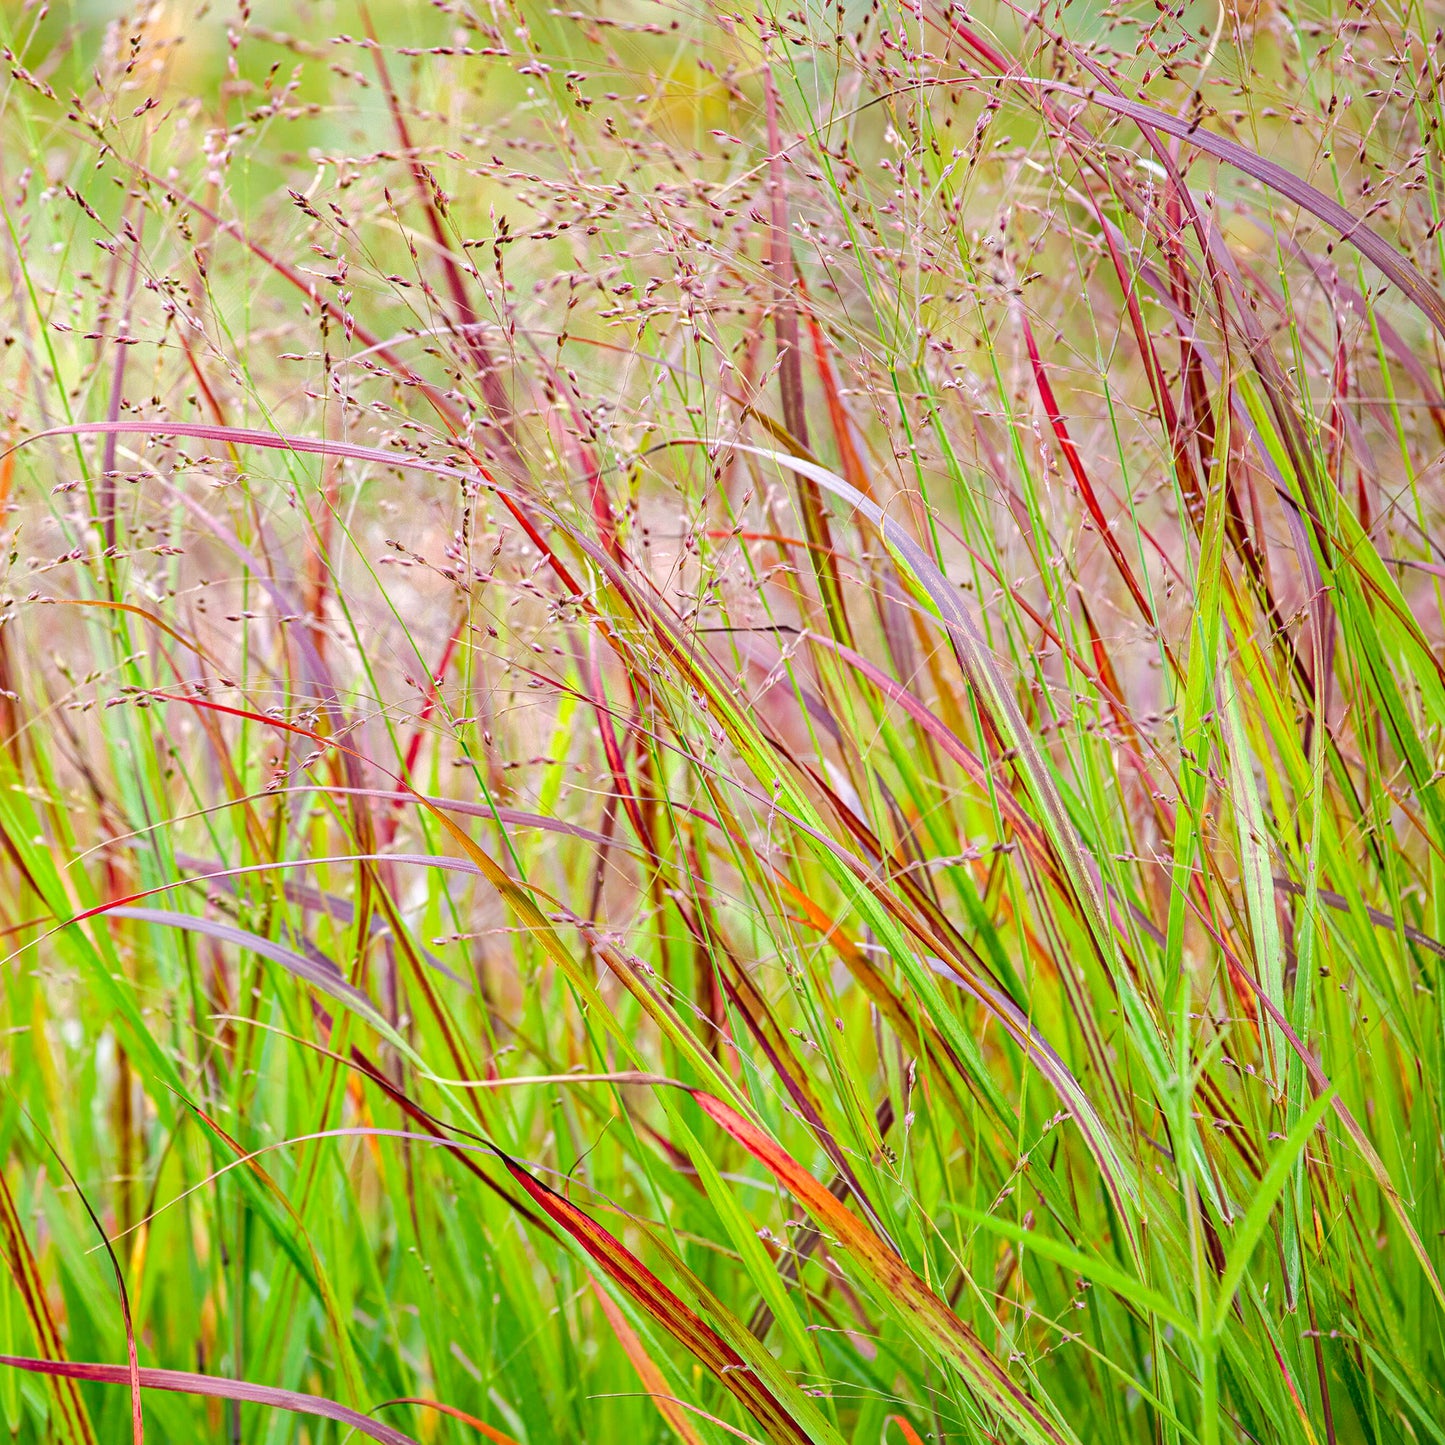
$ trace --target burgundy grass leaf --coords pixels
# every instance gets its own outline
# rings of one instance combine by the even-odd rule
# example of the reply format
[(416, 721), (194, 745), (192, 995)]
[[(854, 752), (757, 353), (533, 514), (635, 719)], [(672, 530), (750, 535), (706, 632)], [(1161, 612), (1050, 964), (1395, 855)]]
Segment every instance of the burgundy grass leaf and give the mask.
[[(334, 1421), (385, 1445), (418, 1445), (411, 1436), (324, 1397), (210, 1375), (164, 1369), (140, 1368), (138, 1374), (141, 1388), (251, 1403)], [(64, 1361), (0, 1354), (0, 1364), (42, 1375), (103, 1384), (129, 1384), (132, 1376), (128, 1367), (102, 1363)]]
[(1435, 329), (1445, 338), (1445, 300), (1411, 261), (1381, 235), (1328, 196), (1279, 163), (1262, 156), (1250, 148), (1151, 105), (1100, 90), (1085, 90), (1067, 83), (1017, 75), (1012, 78), (1019, 84), (1073, 96), (1132, 119), (1142, 127), (1153, 127), (1231, 165), (1318, 218), (1356, 248), (1423, 312)]
[(123, 905), (112, 907), (101, 905), (80, 917), (102, 915), (194, 932), (254, 953), (280, 965), (300, 978), (372, 1020), (383, 1023), (382, 1011), (364, 992), (301, 953), (233, 924), (170, 910)]

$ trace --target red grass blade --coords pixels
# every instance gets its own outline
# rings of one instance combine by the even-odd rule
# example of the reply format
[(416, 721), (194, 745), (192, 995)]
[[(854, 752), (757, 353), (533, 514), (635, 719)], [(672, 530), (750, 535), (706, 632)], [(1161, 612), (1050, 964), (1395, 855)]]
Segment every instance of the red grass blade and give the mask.
[(682, 1407), (668, 1393), (666, 1380), (659, 1368), (647, 1353), (642, 1342), (621, 1311), (603, 1288), (594, 1279), (593, 1287), (600, 1306), (647, 1392), (664, 1418), (686, 1445), (703, 1445), (701, 1438)]
[[(0, 1169), (0, 1245), (18, 1291), (38, 1347), (44, 1352), (46, 1364), (64, 1364), (65, 1351), (36, 1260), (18, 1213), (7, 1181)], [(84, 1400), (73, 1379), (56, 1373), (52, 1378), (53, 1400), (52, 1426), (62, 1438), (76, 1445), (96, 1445), (96, 1438)]]
[(495, 1445), (518, 1445), (513, 1437), (507, 1435), (473, 1415), (454, 1406), (442, 1402), (419, 1397), (400, 1397), (375, 1408), (379, 1410), (391, 1405), (405, 1405), (434, 1410), (470, 1426), (482, 1434)]
[(1059, 408), (1030, 324), (1021, 308), (1018, 313), (1037, 387), (1049, 422), (1099, 536), (1144, 617), (1152, 628), (1155, 624), (1154, 612), (1105, 515), (1078, 448), (1073, 441), (1062, 413)]
[(698, 1089), (688, 1091), (709, 1117), (768, 1169), (813, 1216), (832, 1239), (834, 1255), (854, 1260), (888, 1295), (905, 1307), (936, 1342), (944, 1348), (982, 1396), (1025, 1438), (1045, 1439), (1058, 1445), (1073, 1439), (1071, 1432), (1061, 1431), (1005, 1372), (977, 1335), (880, 1237), (769, 1137), (723, 1102)]
[(550, 1217), (572, 1237), (618, 1287), (721, 1381), (778, 1445), (813, 1445), (810, 1433), (781, 1402), (763, 1379), (721, 1335), (678, 1297), (624, 1245), (563, 1196), (555, 1192), (503, 1155), (502, 1160), (516, 1181)]

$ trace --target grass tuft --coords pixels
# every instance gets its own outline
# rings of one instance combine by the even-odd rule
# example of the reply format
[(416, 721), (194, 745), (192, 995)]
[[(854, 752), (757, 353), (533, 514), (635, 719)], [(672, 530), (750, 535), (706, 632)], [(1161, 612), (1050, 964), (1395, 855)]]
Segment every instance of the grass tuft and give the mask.
[(153, 1440), (843, 1445), (1445, 1443), (1445, 791), (1445, 208), (1440, 15), (1423, 6), (1260, 0), (1209, 8), (826, 0), (786, 12), (651, 4), (165, 4), (3, 10), (0, 699), (0, 1413), (14, 1442)]

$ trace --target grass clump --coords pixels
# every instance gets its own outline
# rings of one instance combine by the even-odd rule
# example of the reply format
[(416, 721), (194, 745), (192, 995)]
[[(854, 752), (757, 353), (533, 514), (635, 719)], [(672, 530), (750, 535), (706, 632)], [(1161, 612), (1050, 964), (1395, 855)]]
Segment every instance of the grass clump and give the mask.
[(0, 1059), (1, 1410), (12, 1439), (801, 1442), (1411, 1442), (1444, 1439), (1441, 957), (1445, 952), (1442, 168), (1439, 16), (1419, 5), (1013, 6), (829, 2), (784, 12), (648, 4), (220, 7), (175, 2), (129, 12), (5, 10), (4, 614), (0, 622)]

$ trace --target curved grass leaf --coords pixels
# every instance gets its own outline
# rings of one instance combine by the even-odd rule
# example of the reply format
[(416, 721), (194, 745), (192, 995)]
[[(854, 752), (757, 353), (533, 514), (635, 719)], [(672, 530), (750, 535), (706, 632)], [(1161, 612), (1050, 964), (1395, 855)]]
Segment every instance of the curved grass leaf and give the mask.
[[(417, 1445), (413, 1438), (354, 1410), (323, 1397), (211, 1375), (143, 1367), (138, 1370), (140, 1388), (239, 1401), (333, 1421), (385, 1445)], [(48, 1360), (0, 1353), (0, 1365), (47, 1376), (106, 1384), (129, 1385), (131, 1378), (128, 1367), (99, 1363)]]

